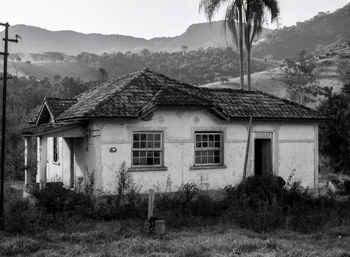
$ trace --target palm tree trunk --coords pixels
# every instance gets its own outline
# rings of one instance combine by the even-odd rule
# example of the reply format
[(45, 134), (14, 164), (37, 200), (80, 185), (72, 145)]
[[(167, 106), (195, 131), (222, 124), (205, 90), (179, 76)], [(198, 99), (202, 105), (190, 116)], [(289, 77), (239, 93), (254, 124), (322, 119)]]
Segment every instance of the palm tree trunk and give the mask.
[(247, 88), (250, 92), (251, 88), (251, 47), (247, 45), (246, 50), (247, 48)]
[(240, 60), (240, 89), (244, 89), (244, 57), (243, 38), (243, 17), (242, 4), (239, 8), (239, 42)]

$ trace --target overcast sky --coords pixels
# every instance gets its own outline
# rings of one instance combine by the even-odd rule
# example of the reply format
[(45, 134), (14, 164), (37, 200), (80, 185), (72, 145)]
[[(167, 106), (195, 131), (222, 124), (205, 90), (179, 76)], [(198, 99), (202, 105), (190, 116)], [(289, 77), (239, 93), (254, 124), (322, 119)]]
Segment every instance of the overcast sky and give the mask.
[[(149, 38), (155, 37), (180, 35), (192, 24), (206, 21), (204, 15), (198, 12), (198, 6), (199, 0), (0, 0), (0, 22), (8, 21), (11, 25), (20, 24), (32, 25), (52, 30), (72, 30), (87, 33), (118, 34)], [(280, 0), (280, 6), (281, 12), (280, 23), (283, 27), (293, 25), (299, 21), (303, 21), (312, 17), (321, 11), (333, 11), (347, 4), (350, 0)], [(217, 15), (216, 20), (223, 18), (223, 11)]]

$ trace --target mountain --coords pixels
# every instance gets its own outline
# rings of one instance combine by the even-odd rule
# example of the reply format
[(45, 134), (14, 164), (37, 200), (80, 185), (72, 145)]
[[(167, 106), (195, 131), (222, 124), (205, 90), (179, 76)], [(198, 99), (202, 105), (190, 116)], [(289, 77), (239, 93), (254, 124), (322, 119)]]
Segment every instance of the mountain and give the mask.
[[(338, 40), (330, 44), (316, 49), (313, 54), (315, 57), (317, 66), (316, 71), (319, 75), (319, 82), (321, 87), (332, 87), (334, 92), (339, 92), (343, 86), (342, 76), (337, 67), (342, 64), (346, 67), (350, 68), (350, 40), (340, 37)], [(281, 97), (286, 97), (286, 85), (283, 83), (282, 78), (283, 74), (280, 68), (281, 62), (274, 62), (275, 68), (271, 68), (264, 71), (258, 72), (252, 74), (252, 88), (259, 90)], [(239, 88), (240, 84), (240, 77), (233, 77), (224, 82), (219, 81), (202, 85), (202, 87), (215, 88)]]
[[(12, 44), (10, 51), (17, 53), (40, 53), (52, 51), (65, 53), (71, 55), (75, 55), (82, 52), (88, 52), (98, 54), (116, 52), (125, 52), (127, 51), (138, 52), (144, 49), (156, 52), (162, 51), (171, 52), (180, 51), (182, 45), (187, 45), (189, 50), (211, 47), (227, 47), (227, 41), (232, 42), (226, 39), (223, 29), (223, 21), (219, 21), (211, 23), (201, 23), (192, 25), (181, 35), (173, 37), (166, 37), (154, 38), (149, 40), (129, 36), (117, 35), (87, 34), (71, 31), (50, 31), (45, 29), (32, 26), (22, 25), (15, 25), (10, 27), (10, 36), (12, 37), (16, 34), (20, 35), (22, 39), (19, 44)], [(273, 31), (265, 28), (260, 38), (263, 40), (267, 37)]]
[(348, 4), (332, 13), (320, 13), (308, 21), (297, 23), (297, 25), (283, 28), (268, 36), (267, 40), (258, 45), (254, 49), (254, 57), (261, 58), (270, 54), (275, 59), (281, 59), (292, 56), (303, 50), (310, 52), (314, 51), (315, 49), (332, 43), (341, 37), (350, 39), (350, 32), (349, 28), (350, 20), (350, 4)]

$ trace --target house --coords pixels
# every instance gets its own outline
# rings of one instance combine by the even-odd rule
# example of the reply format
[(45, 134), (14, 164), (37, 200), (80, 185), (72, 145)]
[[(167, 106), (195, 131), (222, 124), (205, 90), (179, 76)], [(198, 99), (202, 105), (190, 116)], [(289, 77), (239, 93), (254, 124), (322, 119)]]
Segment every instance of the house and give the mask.
[(204, 189), (221, 189), (228, 185), (236, 185), (242, 180), (245, 166), (247, 176), (257, 176), (278, 175), (286, 180), (290, 177), (301, 182), (303, 186), (316, 189), (318, 180), (318, 124), (322, 117), (312, 110), (292, 102), (257, 91), (200, 88), (180, 82), (147, 69), (116, 78), (71, 99), (45, 98), (39, 112), (23, 132), (25, 140), (25, 185), (33, 183), (30, 179), (33, 172), (28, 166), (28, 151), (33, 136), (37, 141), (37, 168), (36, 183), (42, 184), (60, 180), (67, 187), (74, 188), (78, 181), (87, 181), (92, 178), (95, 189), (113, 193), (116, 189), (118, 170), (124, 161), (136, 184), (142, 187), (142, 193), (152, 188), (163, 192), (170, 183), (173, 191), (185, 183), (193, 182)]

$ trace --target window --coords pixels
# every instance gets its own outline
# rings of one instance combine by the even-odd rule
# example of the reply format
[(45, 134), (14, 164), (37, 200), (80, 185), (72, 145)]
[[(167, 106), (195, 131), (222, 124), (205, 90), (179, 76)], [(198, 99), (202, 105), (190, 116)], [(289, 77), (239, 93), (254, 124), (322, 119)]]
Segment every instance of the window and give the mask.
[(223, 165), (223, 153), (222, 132), (195, 132), (195, 165)]
[(54, 137), (53, 140), (53, 160), (54, 162), (58, 162), (59, 160), (59, 142), (57, 137)]
[(132, 166), (137, 167), (162, 166), (163, 164), (163, 155), (162, 132), (134, 132), (133, 135), (132, 159)]

